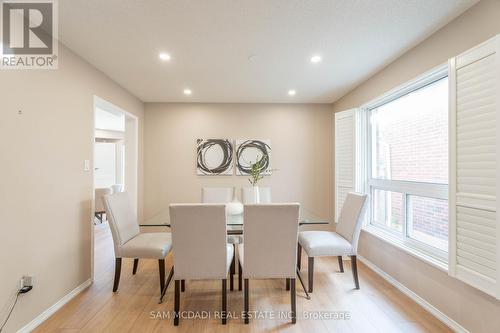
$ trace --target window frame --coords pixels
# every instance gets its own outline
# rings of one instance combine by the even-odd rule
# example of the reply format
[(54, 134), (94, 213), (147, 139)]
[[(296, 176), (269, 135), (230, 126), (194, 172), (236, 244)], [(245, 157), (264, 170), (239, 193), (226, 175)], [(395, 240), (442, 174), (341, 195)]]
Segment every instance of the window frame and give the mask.
[[(366, 130), (359, 132), (358, 141), (364, 143), (366, 148), (363, 156), (365, 160), (361, 165), (366, 169), (359, 173), (363, 177), (360, 181), (367, 185), (363, 188), (369, 196), (369, 203), (366, 220), (363, 229), (388, 242), (403, 248), (414, 254), (418, 257), (447, 270), (448, 256), (448, 251), (444, 251), (418, 240), (410, 238), (408, 231), (408, 215), (410, 211), (406, 206), (410, 196), (415, 196), (447, 200), (449, 195), (449, 180), (447, 184), (431, 183), (412, 181), (372, 178), (372, 138), (372, 128), (370, 120), (372, 110), (395, 100), (449, 76), (447, 64), (443, 64), (369, 102), (361, 107)], [(374, 196), (372, 192), (376, 189), (401, 193), (402, 197), (402, 233), (373, 223), (373, 204)]]

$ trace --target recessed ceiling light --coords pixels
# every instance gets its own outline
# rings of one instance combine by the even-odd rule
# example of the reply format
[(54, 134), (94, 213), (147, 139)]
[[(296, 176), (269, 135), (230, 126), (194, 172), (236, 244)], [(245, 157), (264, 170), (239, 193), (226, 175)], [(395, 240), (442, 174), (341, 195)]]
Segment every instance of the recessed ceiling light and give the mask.
[(311, 57), (310, 60), (311, 63), (317, 63), (321, 62), (322, 58), (320, 55), (315, 55)]
[(296, 92), (295, 90), (289, 90), (288, 93), (288, 95), (293, 96), (297, 93)]
[(159, 58), (164, 61), (168, 61), (172, 58), (171, 57), (168, 53), (162, 52), (159, 54)]
[(184, 89), (184, 91), (183, 91), (185, 95), (191, 95), (192, 93), (193, 92), (189, 89)]

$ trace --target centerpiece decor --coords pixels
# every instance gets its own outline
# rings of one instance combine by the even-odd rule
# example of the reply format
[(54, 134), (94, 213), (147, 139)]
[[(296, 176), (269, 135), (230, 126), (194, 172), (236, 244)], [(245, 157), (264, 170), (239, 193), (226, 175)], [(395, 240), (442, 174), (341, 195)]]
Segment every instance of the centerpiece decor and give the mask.
[(236, 189), (237, 188), (233, 187), (233, 196), (232, 201), (226, 204), (226, 211), (228, 215), (238, 215), (242, 213), (244, 208), (243, 204), (239, 201), (236, 195)]
[(248, 180), (253, 188), (254, 203), (260, 203), (260, 197), (258, 183), (260, 180), (264, 178), (263, 174), (267, 171), (268, 161), (268, 155), (264, 155), (254, 163), (251, 163), (250, 172), (250, 177)]

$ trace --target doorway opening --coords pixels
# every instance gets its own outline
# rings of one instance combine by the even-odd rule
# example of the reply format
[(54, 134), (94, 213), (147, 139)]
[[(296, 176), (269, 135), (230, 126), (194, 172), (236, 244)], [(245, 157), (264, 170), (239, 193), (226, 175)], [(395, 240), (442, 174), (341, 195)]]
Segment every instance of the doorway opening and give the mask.
[[(96, 235), (101, 238), (106, 235), (106, 242), (112, 242), (111, 234), (109, 228), (103, 202), (103, 195), (126, 191), (130, 198), (134, 214), (137, 216), (138, 198), (138, 118), (111, 103), (94, 95), (94, 139), (93, 180), (94, 198), (92, 206), (92, 280), (109, 266), (109, 258), (114, 257), (112, 253), (104, 253), (97, 248), (95, 241)], [(108, 250), (114, 248), (109, 245)]]

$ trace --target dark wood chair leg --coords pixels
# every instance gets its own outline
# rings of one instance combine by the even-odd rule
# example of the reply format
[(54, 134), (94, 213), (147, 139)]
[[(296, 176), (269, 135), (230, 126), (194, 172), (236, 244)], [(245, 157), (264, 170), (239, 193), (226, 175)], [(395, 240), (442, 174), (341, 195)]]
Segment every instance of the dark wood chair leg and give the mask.
[(186, 287), (186, 283), (185, 280), (180, 280), (181, 282), (181, 292), (184, 292)]
[(113, 288), (113, 292), (116, 292), (118, 289), (120, 279), (121, 269), (122, 258), (116, 258), (115, 261), (115, 271)]
[(227, 322), (227, 279), (222, 279), (222, 301), (221, 320), (223, 325), (225, 325)]
[(240, 262), (238, 262), (238, 290), (241, 291), (242, 289), (242, 267)]
[(297, 267), (300, 272), (301, 269), (301, 260), (302, 248), (300, 244), (298, 244), (297, 249)]
[(340, 272), (344, 273), (342, 272), (344, 272), (343, 261), (342, 256), (338, 256), (338, 260)]
[(297, 276), (300, 282), (305, 294), (306, 294), (306, 299), (310, 300), (310, 296), (306, 288), (301, 276), (300, 272), (297, 267), (296, 273), (297, 271)]
[(140, 259), (136, 258), (134, 259), (133, 270), (133, 275), (135, 275), (137, 271), (139, 260)]
[(360, 289), (359, 284), (357, 266), (357, 259), (356, 255), (354, 255), (350, 256), (351, 259), (352, 271), (356, 289)]
[(173, 276), (174, 270), (174, 266), (172, 266), (166, 281), (165, 287), (164, 287), (160, 297), (159, 303), (160, 305), (163, 301), (164, 296)]
[(312, 293), (313, 291), (313, 282), (314, 264), (314, 257), (308, 257), (308, 275), (309, 293)]
[(165, 286), (165, 260), (163, 259), (159, 259), (158, 261), (159, 267), (160, 285), (160, 296), (163, 292), (163, 290)]
[(295, 324), (296, 322), (296, 280), (297, 279), (293, 278), (291, 280), (290, 278), (291, 286), (290, 290), (291, 296), (291, 315), (292, 323)]
[(180, 311), (180, 280), (175, 280), (174, 303), (174, 326), (178, 326), (179, 324), (179, 320), (180, 314), (179, 309)]
[(249, 324), (249, 316), (248, 318), (249, 312), (249, 279), (244, 279), (244, 285), (245, 283), (244, 290), (244, 322), (245, 324)]
[(236, 268), (235, 265), (235, 258), (234, 254), (235, 246), (233, 243), (233, 257), (230, 268), (230, 283), (229, 281), (230, 286), (230, 290), (233, 291), (234, 289), (234, 276)]
[(289, 291), (290, 289), (290, 279), (288, 278), (286, 278), (286, 290)]

